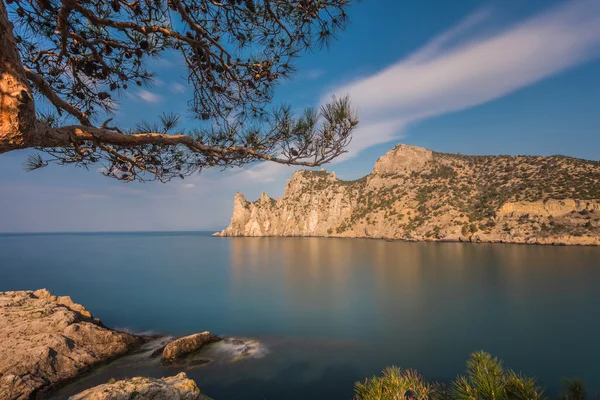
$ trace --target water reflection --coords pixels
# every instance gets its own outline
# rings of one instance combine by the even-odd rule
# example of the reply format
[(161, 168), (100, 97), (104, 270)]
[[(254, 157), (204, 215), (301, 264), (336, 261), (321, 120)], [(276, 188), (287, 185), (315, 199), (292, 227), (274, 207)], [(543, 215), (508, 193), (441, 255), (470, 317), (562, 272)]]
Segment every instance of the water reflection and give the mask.
[[(562, 376), (580, 376), (588, 380), (591, 390), (600, 391), (600, 342), (597, 338), (600, 321), (596, 316), (600, 298), (600, 248), (440, 243), (410, 243), (355, 239), (289, 238), (215, 238), (200, 234), (136, 234), (0, 236), (0, 290), (36, 289), (43, 286), (58, 294), (67, 294), (83, 304), (109, 326), (182, 335), (207, 330), (223, 335), (257, 338), (269, 349), (265, 358), (229, 363), (217, 362), (190, 370), (190, 375), (211, 398), (350, 398), (354, 379), (377, 373), (389, 364), (417, 368), (430, 379), (448, 380), (464, 369), (464, 362), (471, 351), (483, 349), (503, 358), (507, 365), (539, 378), (553, 396)], [(104, 368), (101, 375), (82, 383), (101, 382), (113, 377), (141, 375), (165, 376), (179, 372), (153, 365)]]
[(589, 315), (589, 303), (600, 304), (600, 296), (595, 289), (600, 283), (600, 254), (597, 248), (442, 243), (438, 244), (336, 239), (296, 238), (245, 238), (231, 240), (232, 293), (236, 299), (248, 298), (250, 285), (262, 282), (265, 299), (257, 307), (279, 315), (287, 328), (294, 332), (319, 337), (346, 337), (369, 342), (373, 351), (379, 354), (371, 365), (382, 366), (387, 363), (417, 367), (435, 374), (442, 370), (458, 370), (470, 351), (485, 349), (505, 358), (508, 363), (533, 374), (540, 374), (540, 360), (549, 361), (560, 355), (561, 367), (551, 369), (556, 383), (564, 373), (582, 372), (581, 362), (591, 367), (591, 359), (584, 353), (591, 347), (600, 357), (600, 348), (592, 333), (600, 328), (600, 323)]

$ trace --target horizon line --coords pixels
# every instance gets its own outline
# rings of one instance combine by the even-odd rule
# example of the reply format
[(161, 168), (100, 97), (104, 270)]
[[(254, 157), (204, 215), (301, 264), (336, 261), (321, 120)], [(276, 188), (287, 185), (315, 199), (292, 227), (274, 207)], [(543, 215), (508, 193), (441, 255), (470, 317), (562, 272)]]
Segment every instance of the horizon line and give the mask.
[(0, 235), (23, 235), (56, 234), (96, 234), (119, 233), (195, 233), (216, 232), (223, 229), (201, 229), (199, 230), (130, 230), (110, 230), (102, 231), (104, 230), (92, 231), (30, 231), (26, 232), (18, 231), (12, 231), (0, 232)]

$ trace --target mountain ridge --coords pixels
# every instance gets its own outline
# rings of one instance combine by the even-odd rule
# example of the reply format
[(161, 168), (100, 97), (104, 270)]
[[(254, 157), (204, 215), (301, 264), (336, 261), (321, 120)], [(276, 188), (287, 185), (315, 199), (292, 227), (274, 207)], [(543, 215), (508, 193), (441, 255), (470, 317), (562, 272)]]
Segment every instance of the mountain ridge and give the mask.
[(235, 196), (233, 214), (230, 225), (214, 236), (295, 236), (360, 237), (408, 240), (600, 245), (600, 162), (562, 156), (477, 156), (437, 152), (419, 147), (399, 144), (377, 160), (371, 173), (354, 181), (338, 180), (334, 172), (304, 170), (295, 172), (286, 185), (284, 195), (276, 200), (263, 193), (257, 201), (250, 203), (240, 192)]

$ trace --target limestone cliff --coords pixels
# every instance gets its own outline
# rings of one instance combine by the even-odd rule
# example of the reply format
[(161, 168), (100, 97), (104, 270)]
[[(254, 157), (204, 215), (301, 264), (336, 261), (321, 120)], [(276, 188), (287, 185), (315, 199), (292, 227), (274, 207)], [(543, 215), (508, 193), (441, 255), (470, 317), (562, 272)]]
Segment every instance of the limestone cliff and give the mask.
[(255, 202), (248, 202), (241, 193), (236, 194), (231, 224), (215, 236), (310, 236), (361, 237), (412, 240), (500, 242), (519, 243), (600, 245), (600, 163), (560, 156), (545, 157), (533, 156), (469, 156), (439, 153), (417, 147), (400, 144), (378, 160), (371, 174), (355, 181), (343, 181), (324, 171), (298, 171), (287, 182), (283, 198), (275, 200), (264, 194)]

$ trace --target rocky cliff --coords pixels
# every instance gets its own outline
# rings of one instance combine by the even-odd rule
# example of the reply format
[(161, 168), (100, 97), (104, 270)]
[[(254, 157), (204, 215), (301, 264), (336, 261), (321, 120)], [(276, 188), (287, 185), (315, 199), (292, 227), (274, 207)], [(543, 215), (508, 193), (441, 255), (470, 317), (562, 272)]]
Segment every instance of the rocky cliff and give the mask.
[(235, 195), (233, 214), (230, 225), (215, 236), (312, 236), (357, 237), (413, 240), (600, 245), (600, 163), (561, 156), (469, 156), (439, 153), (417, 147), (400, 144), (378, 160), (371, 174), (354, 181), (343, 181), (324, 171), (298, 171), (288, 180), (283, 197), (275, 200), (263, 193), (257, 201), (249, 203), (241, 193)]
[(55, 296), (46, 290), (42, 289), (34, 292), (30, 291), (0, 292), (0, 399), (33, 399), (44, 391), (71, 379), (88, 370), (93, 366), (124, 354), (143, 343), (140, 337), (106, 328), (81, 305), (73, 302), (69, 296)]
[(193, 380), (189, 379), (186, 374), (182, 372), (175, 376), (159, 379), (144, 377), (138, 377), (126, 380), (122, 380), (97, 386), (69, 398), (69, 400), (128, 400), (132, 399), (141, 400), (211, 400), (210, 398), (202, 394)]

